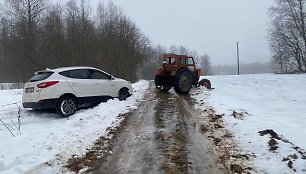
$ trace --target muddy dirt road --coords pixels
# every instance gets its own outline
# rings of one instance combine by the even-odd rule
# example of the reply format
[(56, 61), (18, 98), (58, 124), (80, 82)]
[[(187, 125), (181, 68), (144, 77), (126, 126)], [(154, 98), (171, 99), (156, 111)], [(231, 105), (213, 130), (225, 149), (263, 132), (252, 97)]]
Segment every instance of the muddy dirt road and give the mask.
[(217, 158), (207, 137), (199, 131), (197, 116), (199, 112), (193, 108), (189, 96), (179, 96), (173, 92), (167, 93), (160, 93), (151, 85), (150, 89), (146, 94), (143, 101), (137, 110), (130, 115), (125, 125), (118, 134), (116, 142), (111, 148), (111, 153), (98, 161), (98, 165), (92, 169), (91, 173), (164, 173), (168, 174), (177, 173), (200, 173), (219, 174), (224, 173), (217, 164)]

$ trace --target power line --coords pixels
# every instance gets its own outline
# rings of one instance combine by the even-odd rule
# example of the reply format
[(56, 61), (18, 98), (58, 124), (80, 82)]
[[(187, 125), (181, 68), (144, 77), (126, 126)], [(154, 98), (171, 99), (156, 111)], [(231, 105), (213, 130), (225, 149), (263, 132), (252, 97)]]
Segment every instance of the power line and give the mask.
[(239, 69), (239, 42), (235, 42), (237, 43), (237, 62), (238, 68), (237, 66), (238, 70), (238, 76), (240, 74)]

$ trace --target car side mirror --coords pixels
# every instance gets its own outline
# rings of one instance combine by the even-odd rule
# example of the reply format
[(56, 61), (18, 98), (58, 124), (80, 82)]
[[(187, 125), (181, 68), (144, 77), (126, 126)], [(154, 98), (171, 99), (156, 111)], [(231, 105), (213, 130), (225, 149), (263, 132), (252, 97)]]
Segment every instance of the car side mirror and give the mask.
[(110, 73), (109, 78), (111, 80), (115, 79), (114, 78)]

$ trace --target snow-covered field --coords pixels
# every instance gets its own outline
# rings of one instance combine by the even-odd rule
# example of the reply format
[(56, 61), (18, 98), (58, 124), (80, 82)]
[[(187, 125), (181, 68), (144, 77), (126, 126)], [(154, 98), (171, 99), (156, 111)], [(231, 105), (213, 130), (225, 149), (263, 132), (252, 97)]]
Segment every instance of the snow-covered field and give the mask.
[[(85, 154), (87, 148), (91, 147), (96, 139), (106, 134), (106, 128), (118, 125), (122, 121), (116, 117), (121, 113), (125, 113), (137, 108), (138, 102), (142, 99), (144, 92), (148, 87), (149, 81), (140, 81), (132, 85), (134, 92), (132, 96), (125, 101), (111, 100), (106, 103), (102, 103), (98, 106), (91, 109), (81, 110), (67, 119), (61, 118), (54, 113), (41, 112), (22, 109), (21, 106), (20, 119), (21, 123), (20, 132), (18, 130), (18, 108), (21, 104), (21, 100), (22, 90), (0, 90), (0, 122), (0, 137), (0, 173), (14, 174), (25, 173), (66, 173), (65, 169), (59, 166), (73, 155), (80, 155)], [(6, 128), (3, 123), (7, 126)]]
[[(256, 156), (253, 162), (258, 173), (278, 174), (289, 173), (306, 173), (306, 155), (305, 151), (306, 147), (306, 74), (292, 75), (258, 74), (257, 75), (223, 76), (211, 76), (207, 77), (211, 82), (215, 90), (204, 90), (195, 98), (208, 98), (208, 105), (210, 105), (220, 114), (224, 114), (223, 119), (226, 125), (226, 128), (232, 132), (236, 141), (238, 141), (243, 151)], [(264, 131), (261, 136), (259, 131)], [(275, 138), (271, 138), (271, 133)], [(263, 134), (270, 133), (266, 135)]]
[[(230, 130), (241, 149), (247, 154), (252, 154), (255, 158), (251, 159), (256, 173), (280, 174), (287, 173), (306, 173), (306, 87), (306, 75), (287, 75), (260, 74), (256, 75), (224, 76), (211, 76), (207, 77), (212, 83), (214, 90), (208, 90), (202, 89), (200, 93), (192, 96), (200, 100), (205, 98), (205, 103), (213, 107), (218, 114), (223, 114), (222, 119), (225, 123), (226, 129)], [(21, 109), (20, 116), (21, 124), (20, 133), (18, 129), (18, 108), (21, 104), (21, 98), (22, 90), (0, 90), (0, 118), (7, 126), (0, 122), (0, 173), (67, 173), (64, 168), (60, 167), (68, 158), (75, 154), (80, 155), (85, 154), (87, 148), (90, 148), (96, 139), (106, 134), (106, 128), (119, 125), (121, 120), (116, 117), (121, 113), (125, 113), (137, 108), (137, 104), (148, 87), (149, 81), (141, 81), (133, 85), (134, 95), (126, 101), (111, 100), (91, 109), (81, 110), (66, 120), (53, 113), (41, 112)], [(200, 89), (193, 89), (194, 93)], [(205, 106), (199, 105), (200, 109)], [(261, 136), (259, 131), (263, 131)]]

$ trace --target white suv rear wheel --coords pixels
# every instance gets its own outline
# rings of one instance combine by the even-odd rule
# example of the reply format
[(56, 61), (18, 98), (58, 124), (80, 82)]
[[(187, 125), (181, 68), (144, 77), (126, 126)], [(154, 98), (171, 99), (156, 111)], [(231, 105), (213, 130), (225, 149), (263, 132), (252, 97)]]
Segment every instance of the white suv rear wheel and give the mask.
[(63, 117), (68, 117), (74, 114), (77, 110), (77, 103), (75, 98), (74, 97), (66, 96), (67, 97), (60, 98), (58, 102), (57, 107), (56, 109), (59, 115)]

